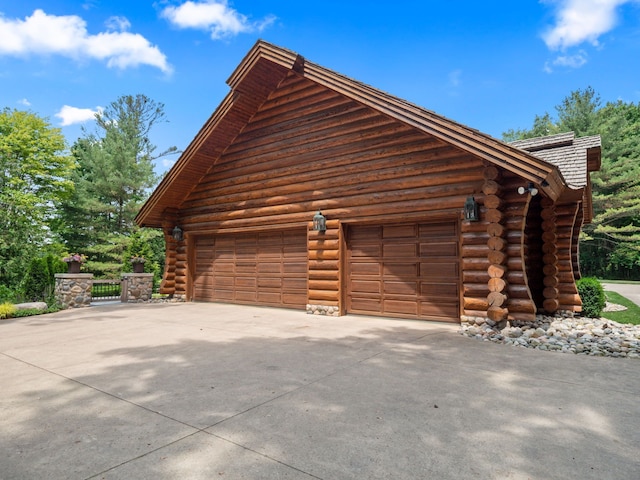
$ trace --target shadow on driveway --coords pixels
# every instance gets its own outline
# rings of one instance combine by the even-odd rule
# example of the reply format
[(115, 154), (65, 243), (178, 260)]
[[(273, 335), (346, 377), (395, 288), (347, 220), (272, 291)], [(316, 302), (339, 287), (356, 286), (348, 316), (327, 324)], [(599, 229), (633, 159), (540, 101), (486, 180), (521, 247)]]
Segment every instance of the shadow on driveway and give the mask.
[(478, 341), (458, 335), (454, 325), (363, 317), (316, 317), (296, 311), (211, 304), (188, 304), (91, 308), (0, 324), (0, 376), (2, 387), (0, 416), (1, 478), (99, 478), (148, 479), (271, 478), (371, 479), (394, 478), (564, 478), (633, 478), (640, 467), (640, 422), (636, 360), (597, 358), (530, 350)]

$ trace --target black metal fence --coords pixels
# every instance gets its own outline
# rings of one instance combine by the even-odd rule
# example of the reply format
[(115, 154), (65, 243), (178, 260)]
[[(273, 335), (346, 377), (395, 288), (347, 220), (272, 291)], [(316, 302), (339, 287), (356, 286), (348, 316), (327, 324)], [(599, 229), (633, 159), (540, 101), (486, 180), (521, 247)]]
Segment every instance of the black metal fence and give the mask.
[(92, 293), (92, 301), (99, 301), (116, 300), (120, 301), (122, 298), (122, 281), (118, 279), (102, 279), (98, 280), (93, 280)]

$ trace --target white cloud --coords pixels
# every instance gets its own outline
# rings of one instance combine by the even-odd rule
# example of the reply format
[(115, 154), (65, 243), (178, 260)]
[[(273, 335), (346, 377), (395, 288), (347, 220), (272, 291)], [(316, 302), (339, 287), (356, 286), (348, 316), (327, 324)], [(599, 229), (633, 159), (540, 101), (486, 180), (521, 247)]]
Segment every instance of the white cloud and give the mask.
[(614, 28), (617, 22), (617, 8), (622, 5), (636, 0), (548, 0), (556, 6), (555, 25), (542, 36), (547, 46), (553, 50), (564, 49), (587, 42), (597, 46), (599, 37)]
[(580, 50), (579, 52), (573, 55), (560, 55), (551, 62), (546, 62), (542, 70), (547, 73), (553, 73), (554, 69), (553, 67), (579, 68), (586, 64), (588, 56), (584, 50)]
[(17, 103), (24, 106), (31, 106), (31, 104), (27, 98), (20, 99)]
[(106, 27), (111, 31), (118, 31), (122, 32), (127, 31), (131, 27), (131, 23), (129, 21), (126, 17), (116, 16), (111, 16), (105, 23)]
[(226, 0), (207, 0), (199, 2), (189, 0), (177, 7), (171, 6), (165, 8), (160, 14), (172, 24), (183, 29), (191, 28), (209, 31), (213, 40), (255, 31), (261, 31), (276, 21), (274, 16), (268, 16), (260, 22), (252, 22), (244, 15), (229, 7)]
[(587, 55), (585, 51), (581, 51), (574, 55), (562, 55), (557, 57), (553, 62), (554, 65), (559, 66), (573, 68), (579, 68), (587, 63)]
[(29, 18), (11, 20), (0, 17), (0, 55), (27, 56), (31, 54), (44, 55), (59, 55), (78, 60), (88, 58), (106, 61), (109, 67), (125, 68), (146, 65), (156, 67), (166, 73), (171, 73), (171, 68), (164, 54), (141, 35), (123, 31), (130, 27), (129, 21), (121, 17), (114, 17), (108, 20), (109, 31), (92, 35), (87, 32), (86, 23), (81, 17), (73, 15), (65, 16), (48, 15), (38, 8)]
[(90, 120), (94, 120), (96, 113), (102, 112), (102, 107), (96, 107), (96, 110), (92, 110), (87, 108), (80, 108), (64, 105), (55, 116), (61, 119), (61, 126), (67, 126), (80, 123), (83, 123)]

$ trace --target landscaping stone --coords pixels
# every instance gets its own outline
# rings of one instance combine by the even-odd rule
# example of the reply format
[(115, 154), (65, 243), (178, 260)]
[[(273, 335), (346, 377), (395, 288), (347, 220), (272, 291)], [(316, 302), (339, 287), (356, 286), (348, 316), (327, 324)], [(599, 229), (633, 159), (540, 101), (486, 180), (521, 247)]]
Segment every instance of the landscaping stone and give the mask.
[(15, 304), (14, 307), (18, 310), (47, 310), (48, 306), (45, 302), (29, 302), (25, 303)]
[(309, 314), (318, 315), (335, 316), (339, 316), (339, 308), (336, 306), (330, 306), (320, 305), (306, 304), (306, 312)]
[(623, 324), (602, 318), (574, 317), (570, 315), (560, 316), (552, 316), (538, 315), (535, 322), (511, 322), (503, 329), (490, 325), (486, 319), (464, 316), (461, 323), (460, 334), (486, 341), (543, 350), (594, 356), (606, 356), (626, 358), (640, 358), (640, 325)]

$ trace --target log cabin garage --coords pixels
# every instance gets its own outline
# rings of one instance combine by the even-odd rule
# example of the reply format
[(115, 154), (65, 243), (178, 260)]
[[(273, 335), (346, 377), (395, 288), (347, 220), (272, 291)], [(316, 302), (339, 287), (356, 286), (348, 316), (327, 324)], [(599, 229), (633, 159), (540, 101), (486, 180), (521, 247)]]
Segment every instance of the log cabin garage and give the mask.
[(193, 300), (295, 308), (326, 315), (360, 314), (457, 322), (469, 317), (529, 321), (538, 313), (581, 312), (581, 303), (574, 281), (579, 277), (578, 238), (582, 224), (592, 219), (590, 172), (600, 168), (600, 137), (575, 138), (572, 132), (508, 144), (316, 64), (291, 51), (258, 40), (229, 78), (230, 91), (141, 209), (135, 221), (141, 226), (163, 228), (167, 249), (161, 292)]

